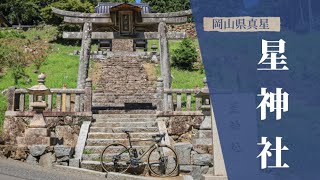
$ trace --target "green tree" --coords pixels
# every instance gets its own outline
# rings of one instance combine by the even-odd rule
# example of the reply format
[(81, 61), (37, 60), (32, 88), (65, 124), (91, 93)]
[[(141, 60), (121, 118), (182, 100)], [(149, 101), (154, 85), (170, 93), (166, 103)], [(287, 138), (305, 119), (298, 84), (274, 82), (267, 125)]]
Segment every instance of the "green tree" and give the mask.
[(196, 47), (192, 39), (188, 38), (189, 39), (184, 39), (181, 43), (178, 48), (173, 51), (172, 60), (172, 66), (180, 69), (187, 70), (191, 70), (193, 69), (193, 65), (196, 61), (197, 63), (198, 53)]
[(3, 65), (9, 69), (14, 79), (14, 83), (17, 85), (19, 80), (23, 78), (28, 79), (29, 77), (25, 71), (25, 67), (26, 69), (28, 63), (27, 61), (26, 54), (23, 49), (23, 45), (25, 42), (25, 40), (19, 39), (6, 39), (1, 41), (0, 42), (0, 61)]
[(161, 13), (169, 12), (173, 12), (187, 10), (191, 8), (190, 5), (190, 0), (154, 0), (142, 0), (142, 2), (149, 3), (152, 8), (153, 11)]
[(19, 26), (24, 23), (31, 23), (33, 24), (38, 22), (41, 18), (39, 17), (40, 7), (35, 1), (31, 0), (3, 0), (5, 1), (0, 4), (0, 10), (4, 12), (4, 14), (8, 16), (8, 18), (12, 20), (13, 22), (18, 23)]
[(51, 7), (54, 7), (60, 9), (69, 11), (82, 12), (89, 13), (94, 12), (94, 7), (90, 2), (86, 1), (82, 2), (81, 0), (62, 0), (52, 3), (41, 10), (41, 15), (46, 24), (59, 25), (62, 23), (63, 19), (63, 18), (58, 16), (53, 13)]

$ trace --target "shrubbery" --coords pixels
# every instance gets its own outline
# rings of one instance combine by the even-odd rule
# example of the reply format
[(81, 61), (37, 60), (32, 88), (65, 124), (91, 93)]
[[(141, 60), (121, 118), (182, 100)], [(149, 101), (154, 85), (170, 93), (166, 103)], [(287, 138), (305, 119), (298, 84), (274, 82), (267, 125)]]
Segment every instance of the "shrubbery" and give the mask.
[(29, 81), (29, 76), (26, 74), (25, 69), (29, 64), (34, 64), (35, 68), (35, 72), (37, 73), (39, 69), (46, 59), (47, 55), (47, 50), (49, 49), (49, 45), (47, 42), (40, 40), (33, 40), (14, 38), (9, 38), (5, 39), (0, 39), (0, 72), (2, 72), (5, 68), (10, 70), (9, 72), (11, 73), (16, 85), (20, 79), (24, 79), (24, 83)]
[(28, 62), (24, 52), (22, 49), (21, 44), (25, 44), (25, 41), (20, 39), (8, 39), (0, 42), (0, 60), (2, 63), (2, 68), (7, 67), (5, 68), (9, 68), (15, 83), (16, 84), (18, 84), (18, 81), (23, 78), (28, 78), (27, 74), (25, 72), (25, 66), (26, 68)]
[(187, 70), (191, 70), (193, 69), (193, 65), (196, 61), (197, 63), (198, 53), (196, 47), (192, 39), (184, 39), (181, 43), (178, 48), (173, 51), (172, 60), (172, 65), (173, 67), (177, 67), (178, 69)]
[(0, 39), (3, 38), (25, 38), (25, 36), (20, 32), (16, 30), (13, 30), (10, 29), (6, 30), (1, 30), (0, 33)]

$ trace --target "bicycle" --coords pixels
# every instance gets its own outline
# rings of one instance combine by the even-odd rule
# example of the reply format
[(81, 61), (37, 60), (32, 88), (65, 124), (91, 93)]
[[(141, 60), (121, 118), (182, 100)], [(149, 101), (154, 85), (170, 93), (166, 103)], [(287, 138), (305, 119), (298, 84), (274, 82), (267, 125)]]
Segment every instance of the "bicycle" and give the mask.
[[(169, 146), (161, 144), (161, 140), (165, 140), (165, 134), (159, 134), (152, 136), (152, 139), (148, 139), (132, 140), (130, 134), (133, 131), (122, 131), (127, 134), (129, 144), (129, 148), (124, 145), (119, 143), (109, 144), (102, 152), (100, 160), (103, 169), (107, 172), (114, 172), (123, 173), (127, 171), (130, 167), (137, 168), (142, 162), (143, 164), (142, 158), (148, 154), (147, 164), (150, 171), (158, 176), (171, 176), (177, 170), (178, 166), (178, 158), (177, 154), (173, 148)], [(137, 149), (132, 147), (132, 142), (139, 142), (141, 141), (154, 141), (155, 143), (150, 146), (148, 150), (144, 152), (140, 151), (139, 156)]]

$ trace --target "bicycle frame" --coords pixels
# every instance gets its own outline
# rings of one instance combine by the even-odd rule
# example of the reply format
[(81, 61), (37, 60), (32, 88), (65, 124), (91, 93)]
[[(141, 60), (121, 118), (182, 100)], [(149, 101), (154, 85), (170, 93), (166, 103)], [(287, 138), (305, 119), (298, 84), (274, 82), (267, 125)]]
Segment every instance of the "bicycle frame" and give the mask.
[[(132, 142), (136, 142), (149, 141), (154, 141), (154, 139), (144, 139), (136, 140), (132, 141), (131, 138), (130, 134), (126, 134), (128, 135), (129, 145), (128, 150), (130, 151), (131, 149), (135, 149), (132, 146)], [(147, 151), (146, 151), (141, 155), (137, 158), (134, 157), (131, 159), (140, 160), (151, 151), (154, 147), (157, 148), (158, 148), (158, 143), (155, 142), (155, 144), (151, 145)], [(125, 151), (121, 153), (120, 154), (120, 155), (124, 153), (125, 153)]]

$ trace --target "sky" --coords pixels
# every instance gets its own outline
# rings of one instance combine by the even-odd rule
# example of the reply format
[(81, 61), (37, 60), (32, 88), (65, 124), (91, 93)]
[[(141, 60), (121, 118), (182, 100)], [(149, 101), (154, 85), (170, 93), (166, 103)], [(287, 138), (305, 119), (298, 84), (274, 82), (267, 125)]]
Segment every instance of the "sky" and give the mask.
[(136, 0), (136, 3), (140, 3), (142, 1), (140, 0)]

